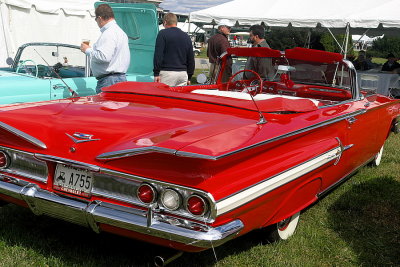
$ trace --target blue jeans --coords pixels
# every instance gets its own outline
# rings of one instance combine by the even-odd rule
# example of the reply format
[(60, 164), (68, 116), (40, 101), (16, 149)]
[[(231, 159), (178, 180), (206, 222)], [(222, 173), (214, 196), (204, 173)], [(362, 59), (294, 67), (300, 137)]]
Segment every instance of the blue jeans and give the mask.
[(105, 87), (107, 87), (120, 82), (124, 82), (128, 80), (126, 80), (126, 75), (124, 74), (112, 74), (114, 75), (107, 76), (98, 80), (97, 83), (96, 89), (96, 93), (100, 93), (102, 88)]

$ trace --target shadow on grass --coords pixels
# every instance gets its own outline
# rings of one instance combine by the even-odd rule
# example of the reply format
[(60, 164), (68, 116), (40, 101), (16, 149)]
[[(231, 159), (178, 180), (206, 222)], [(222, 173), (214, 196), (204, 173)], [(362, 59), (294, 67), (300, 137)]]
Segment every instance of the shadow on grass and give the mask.
[[(38, 263), (43, 263), (47, 266), (147, 266), (154, 266), (154, 257), (161, 254), (169, 255), (176, 251), (139, 241), (106, 233), (96, 234), (87, 228), (45, 216), (35, 216), (27, 209), (13, 205), (6, 205), (0, 209), (0, 245), (0, 256), (9, 249), (16, 249), (15, 255), (24, 255), (11, 263), (20, 266), (27, 266), (31, 264), (42, 266)], [(167, 266), (211, 266), (228, 256), (247, 250), (261, 243), (260, 231), (254, 231), (216, 248), (197, 253), (187, 253)], [(6, 264), (0, 259), (0, 265)]]
[(400, 264), (400, 183), (396, 181), (396, 177), (384, 176), (364, 182), (354, 186), (334, 203), (329, 209), (329, 221), (332, 227), (357, 255), (360, 266), (395, 266)]
[[(0, 246), (0, 255), (6, 254), (8, 250), (12, 249), (17, 250), (14, 255), (24, 255), (12, 262), (17, 266), (27, 266), (31, 265), (40, 266), (45, 262), (45, 266), (154, 266), (153, 261), (155, 255), (172, 253), (169, 249), (130, 239), (106, 233), (97, 234), (88, 228), (44, 216), (39, 217), (34, 215), (27, 209), (13, 205), (8, 205), (0, 208), (0, 243), (5, 244)], [(0, 266), (5, 266), (3, 260), (0, 259)]]

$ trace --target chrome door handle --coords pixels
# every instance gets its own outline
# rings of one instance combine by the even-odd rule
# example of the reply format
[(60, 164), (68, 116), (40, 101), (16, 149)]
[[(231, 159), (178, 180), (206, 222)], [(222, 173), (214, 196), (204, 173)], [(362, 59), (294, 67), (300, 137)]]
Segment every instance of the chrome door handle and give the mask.
[(53, 89), (57, 89), (55, 90), (59, 89), (62, 89), (63, 90), (67, 88), (65, 85), (61, 84), (55, 84), (54, 86), (53, 84)]
[(356, 118), (352, 117), (345, 119), (347, 120), (349, 124), (352, 124), (356, 122), (358, 120)]

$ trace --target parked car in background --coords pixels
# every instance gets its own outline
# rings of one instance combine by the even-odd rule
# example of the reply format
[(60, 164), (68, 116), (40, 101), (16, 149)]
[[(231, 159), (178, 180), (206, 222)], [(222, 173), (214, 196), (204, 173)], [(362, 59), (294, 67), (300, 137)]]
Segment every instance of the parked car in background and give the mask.
[[(85, 54), (81, 52), (79, 46), (68, 44), (37, 42), (22, 45), (18, 50), (14, 59), (7, 59), (8, 68), (0, 68), (0, 104), (40, 101), (71, 97), (73, 91), (82, 96), (95, 94), (95, 90), (97, 82), (96, 78), (91, 75), (89, 61)], [(154, 5), (148, 4), (123, 4), (109, 3), (114, 11), (116, 21), (128, 36), (131, 55), (131, 65), (128, 70), (126, 78), (130, 81), (154, 81), (152, 72), (153, 66), (154, 42), (158, 32), (157, 19), (157, 13)]]
[[(399, 133), (400, 101), (362, 90), (357, 85), (356, 72), (352, 64), (339, 54), (301, 48), (279, 51), (266, 48), (230, 48), (220, 62), (221, 71), (214, 77), (214, 84), (171, 87), (161, 83), (124, 82), (106, 88), (98, 95), (69, 99), (4, 106), (0, 108), (0, 199), (5, 203), (12, 202), (29, 208), (36, 214), (43, 214), (86, 226), (97, 232), (104, 231), (139, 239), (184, 251), (200, 251), (217, 246), (253, 230), (262, 228), (266, 239), (272, 241), (288, 239), (295, 231), (302, 210), (310, 206), (359, 168), (368, 163), (379, 165), (385, 141), (391, 132)], [(249, 60), (256, 60), (268, 71), (268, 75), (247, 68)], [(222, 74), (228, 62), (232, 62), (233, 73), (228, 82), (222, 82)]]
[(201, 53), (200, 49), (193, 47), (193, 51), (195, 56), (197, 56)]

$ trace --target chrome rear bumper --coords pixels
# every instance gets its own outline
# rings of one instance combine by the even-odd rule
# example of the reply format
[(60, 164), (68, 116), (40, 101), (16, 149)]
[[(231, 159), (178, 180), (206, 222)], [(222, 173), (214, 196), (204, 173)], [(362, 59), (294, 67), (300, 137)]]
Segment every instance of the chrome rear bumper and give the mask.
[[(235, 220), (224, 225), (219, 226), (215, 228), (209, 228), (205, 231), (198, 231), (174, 225), (158, 220), (155, 213), (103, 202), (83, 202), (63, 197), (39, 188), (33, 184), (28, 184), (24, 186), (6, 182), (0, 180), (0, 194), (6, 195), (26, 202), (34, 214), (39, 215), (46, 215), (92, 228), (95, 232), (99, 232), (98, 224), (101, 223), (136, 232), (192, 246), (203, 248), (207, 248), (220, 245), (233, 238), (244, 226), (240, 220)], [(153, 216), (149, 220), (148, 215)]]

